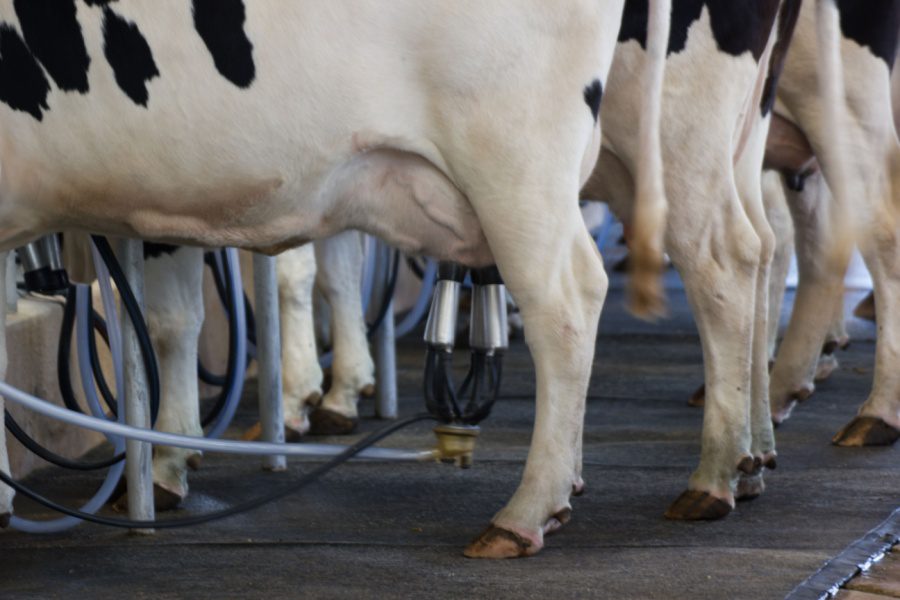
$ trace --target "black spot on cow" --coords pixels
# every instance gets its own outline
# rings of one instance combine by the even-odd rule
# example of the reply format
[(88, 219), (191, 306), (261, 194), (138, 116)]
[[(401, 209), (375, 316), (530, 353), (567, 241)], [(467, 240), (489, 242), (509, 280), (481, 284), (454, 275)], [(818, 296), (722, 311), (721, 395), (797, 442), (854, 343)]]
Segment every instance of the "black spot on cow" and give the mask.
[[(676, 0), (672, 5), (670, 36), (667, 52), (673, 54), (684, 50), (691, 25), (701, 17), (703, 6), (708, 9), (713, 35), (720, 50), (731, 55), (739, 56), (749, 51), (758, 62), (764, 51), (779, 5), (779, 0)], [(646, 49), (648, 13), (648, 0), (626, 0), (618, 42), (637, 40)]]
[(603, 91), (602, 85), (599, 79), (594, 79), (590, 85), (586, 86), (583, 92), (584, 99), (590, 110), (594, 120), (596, 123), (598, 120)]
[(153, 258), (157, 258), (163, 255), (169, 255), (178, 250), (181, 246), (160, 243), (144, 242), (143, 247), (143, 251), (144, 259)]
[(773, 108), (776, 101), (777, 85), (783, 70), (788, 50), (793, 37), (803, 0), (784, 0), (778, 14), (777, 37), (770, 58), (768, 73), (762, 94), (760, 107), (763, 117), (769, 114)]
[(134, 23), (129, 22), (106, 6), (103, 11), (104, 52), (108, 62), (113, 70), (116, 82), (126, 95), (135, 103), (146, 107), (149, 99), (146, 83), (159, 74), (148, 43)]
[(118, 0), (85, 0), (85, 3), (90, 6), (105, 6)]
[(895, 61), (900, 31), (900, 0), (837, 0), (842, 32), (845, 37), (854, 41), (867, 48), (877, 57), (885, 61), (891, 70)]
[(44, 67), (50, 76), (61, 90), (85, 93), (88, 91), (88, 79), (87, 75), (90, 61), (76, 14), (75, 0), (14, 0), (14, 8), (19, 21), (24, 40), (31, 52)]
[(255, 67), (252, 54), (253, 47), (244, 30), (245, 8), (242, 0), (193, 0), (193, 10), (195, 27), (211, 54), (216, 68), (221, 75), (237, 86), (243, 88), (249, 87), (255, 78)]
[(0, 23), (0, 100), (15, 110), (27, 112), (40, 122), (43, 115), (42, 109), (47, 109), (47, 97), (50, 90), (49, 83), (39, 65), (16, 29), (5, 23)]

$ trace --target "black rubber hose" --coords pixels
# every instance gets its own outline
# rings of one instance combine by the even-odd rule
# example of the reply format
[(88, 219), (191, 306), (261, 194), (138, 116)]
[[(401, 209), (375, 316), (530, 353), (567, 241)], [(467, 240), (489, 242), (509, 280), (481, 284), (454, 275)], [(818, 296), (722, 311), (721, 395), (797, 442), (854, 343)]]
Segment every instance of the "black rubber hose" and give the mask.
[(16, 422), (10, 412), (6, 410), (4, 415), (6, 428), (23, 446), (44, 460), (64, 468), (83, 471), (91, 471), (109, 467), (124, 459), (124, 453), (94, 462), (86, 462), (71, 460), (55, 453), (45, 448), (27, 434)]
[(400, 252), (394, 249), (391, 271), (387, 285), (382, 296), (379, 311), (373, 323), (368, 326), (367, 337), (370, 337), (378, 331), (387, 315), (391, 298), (394, 294), (398, 277)]
[(193, 517), (146, 521), (138, 521), (101, 516), (87, 513), (61, 505), (41, 495), (13, 479), (0, 470), (0, 480), (25, 496), (57, 512), (101, 525), (123, 528), (157, 529), (174, 528), (199, 525), (249, 511), (298, 491), (325, 474), (396, 431), (421, 421), (435, 419), (430, 414), (420, 414), (393, 423), (368, 435), (328, 461), (318, 466), (295, 482), (279, 490), (219, 511)]
[(89, 333), (88, 338), (88, 346), (89, 360), (96, 384), (102, 398), (108, 409), (114, 417), (118, 417), (117, 402), (115, 395), (111, 390), (106, 380), (99, 358), (94, 330), (98, 331), (109, 348), (109, 343), (105, 320), (91, 307), (90, 310), (92, 317), (92, 328)]
[(145, 321), (129, 284), (107, 239), (101, 236), (91, 235), (92, 239), (118, 289), (122, 303), (133, 325), (147, 373), (147, 380), (151, 418), (151, 423), (155, 423), (159, 412), (160, 400), (160, 382), (158, 365)]

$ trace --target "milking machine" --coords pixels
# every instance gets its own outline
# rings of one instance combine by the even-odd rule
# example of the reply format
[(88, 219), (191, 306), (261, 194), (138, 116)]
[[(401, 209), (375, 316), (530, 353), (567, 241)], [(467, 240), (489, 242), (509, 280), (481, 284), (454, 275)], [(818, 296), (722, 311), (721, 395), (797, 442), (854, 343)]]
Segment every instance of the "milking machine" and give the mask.
[(453, 352), (455, 346), (460, 295), (468, 270), (456, 263), (441, 263), (438, 268), (438, 278), (425, 331), (425, 341), (427, 346), (424, 379), (424, 395), (428, 411), (443, 423), (435, 429), (441, 444), (458, 450), (452, 459), (461, 467), (471, 467), (472, 453), (479, 430), (478, 423), (488, 416), (499, 394), (503, 354), (508, 346), (508, 326), (505, 287), (496, 266), (468, 271), (471, 282), (471, 308), (469, 328), (470, 368), (463, 381), (458, 387), (454, 384), (453, 369)]
[[(260, 256), (254, 258), (256, 303), (256, 352), (260, 367), (260, 396), (263, 442), (248, 442), (216, 439), (233, 416), (242, 385), (232, 386), (207, 439), (155, 431), (148, 427), (151, 400), (158, 396), (158, 376), (149, 365), (155, 362), (144, 355), (145, 370), (134, 360), (127, 362), (128, 350), (122, 351), (124, 334), (117, 324), (113, 296), (106, 267), (116, 284), (130, 318), (138, 339), (144, 323), (131, 312), (140, 303), (133, 291), (134, 279), (140, 279), (140, 271), (128, 278), (105, 241), (94, 238), (102, 260), (97, 262), (107, 322), (92, 313), (89, 287), (74, 288), (79, 372), (91, 415), (55, 406), (0, 381), (0, 392), (7, 400), (54, 419), (105, 434), (113, 446), (115, 458), (91, 466), (112, 466), (99, 492), (81, 509), (68, 508), (46, 498), (0, 472), (0, 480), (22, 494), (68, 517), (54, 521), (33, 522), (13, 517), (13, 527), (34, 532), (57, 531), (83, 520), (118, 527), (147, 530), (200, 524), (242, 512), (294, 492), (347, 460), (438, 461), (470, 467), (479, 423), (489, 414), (499, 391), (503, 352), (507, 347), (506, 294), (496, 267), (470, 270), (472, 293), (469, 345), (471, 352), (470, 368), (459, 388), (453, 384), (452, 362), (460, 290), (468, 272), (463, 267), (447, 263), (430, 267), (438, 276), (425, 334), (426, 343), (425, 396), (429, 413), (398, 420), (349, 446), (307, 443), (285, 444), (283, 434), (277, 293), (272, 258)], [(204, 451), (264, 456), (267, 469), (284, 469), (286, 456), (331, 457), (291, 485), (227, 509), (195, 517), (158, 520), (153, 516), (148, 448), (153, 444), (194, 449)], [(242, 384), (247, 358), (246, 315), (236, 253), (217, 258), (228, 276), (223, 286), (231, 302), (225, 307), (232, 325), (227, 381)], [(438, 420), (436, 448), (424, 450), (377, 448), (373, 445), (397, 430), (424, 420)], [(118, 519), (92, 514), (105, 502), (123, 471), (123, 464), (133, 460), (138, 464), (129, 471), (129, 519)], [(390, 290), (396, 277), (397, 256), (385, 248), (376, 257), (372, 286), (373, 298)], [(95, 329), (104, 333), (113, 355), (116, 393), (110, 391), (95, 360), (96, 349), (91, 347)], [(390, 299), (377, 308), (374, 320), (394, 324)], [(138, 370), (147, 377), (143, 389), (134, 389)], [(114, 419), (108, 418), (95, 389), (99, 388)], [(127, 461), (116, 460), (130, 443), (140, 450), (127, 453)], [(131, 348), (132, 359), (140, 355), (140, 343)], [(140, 418), (130, 420), (127, 415), (136, 410)], [(391, 329), (385, 327), (389, 341), (393, 345)], [(133, 486), (132, 477), (145, 485)]]

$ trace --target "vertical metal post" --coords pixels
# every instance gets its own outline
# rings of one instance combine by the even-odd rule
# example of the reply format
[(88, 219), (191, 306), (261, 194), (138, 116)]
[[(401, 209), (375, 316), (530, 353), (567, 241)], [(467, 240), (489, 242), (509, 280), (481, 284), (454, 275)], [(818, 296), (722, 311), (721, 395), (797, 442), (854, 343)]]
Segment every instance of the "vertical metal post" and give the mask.
[[(125, 405), (125, 422), (133, 427), (151, 428), (148, 389), (144, 364), (134, 327), (125, 310), (120, 310), (122, 326)], [(126, 443), (126, 470), (129, 517), (134, 520), (152, 520), (156, 517), (153, 496), (152, 465), (152, 444), (129, 439)], [(135, 240), (122, 240), (119, 244), (118, 258), (138, 304), (143, 313), (144, 305), (144, 269), (143, 242)], [(138, 533), (153, 533), (149, 530), (132, 530)]]
[[(262, 440), (269, 442), (284, 443), (284, 417), (282, 401), (281, 351), (278, 292), (275, 265), (275, 258), (255, 253), (253, 259), (258, 375), (258, 390)], [(263, 465), (264, 469), (275, 471), (286, 470), (286, 457), (282, 455), (273, 455), (265, 457)]]
[[(398, 415), (398, 400), (396, 370), (396, 356), (394, 306), (393, 296), (390, 297), (383, 322), (377, 331), (373, 340), (377, 387), (375, 401), (376, 416), (383, 419), (395, 419)], [(381, 308), (381, 301), (389, 284), (392, 264), (391, 257), (391, 250), (384, 242), (378, 241), (375, 247), (377, 257), (374, 283), (369, 308), (369, 320), (376, 319)]]
[(6, 266), (5, 276), (6, 292), (6, 312), (11, 314), (17, 312), (18, 293), (16, 283), (17, 270), (15, 260), (16, 252), (9, 252), (5, 254)]

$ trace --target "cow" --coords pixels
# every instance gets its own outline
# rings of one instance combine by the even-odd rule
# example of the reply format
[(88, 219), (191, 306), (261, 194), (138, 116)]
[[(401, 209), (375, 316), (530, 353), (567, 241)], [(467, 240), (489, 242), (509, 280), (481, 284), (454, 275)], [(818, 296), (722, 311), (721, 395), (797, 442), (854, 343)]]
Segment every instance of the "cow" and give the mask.
[[(833, 438), (836, 444), (853, 446), (891, 443), (900, 437), (900, 383), (895, 374), (898, 327), (892, 319), (897, 312), (897, 238), (895, 210), (900, 200), (900, 143), (892, 120), (891, 71), (895, 61), (900, 30), (900, 1), (882, 0), (863, 4), (838, 0), (842, 33), (841, 50), (846, 82), (846, 115), (840, 124), (848, 143), (847, 190), (860, 231), (859, 246), (874, 281), (876, 303), (880, 308), (873, 390), (857, 416)], [(779, 88), (776, 112), (791, 129), (798, 145), (808, 147), (806, 163), (814, 157), (822, 170), (798, 181), (798, 169), (788, 174), (787, 201), (794, 223), (800, 278), (792, 316), (773, 367), (771, 385), (772, 416), (777, 424), (787, 419), (798, 402), (813, 393), (817, 358), (824, 343), (826, 349), (844, 341), (842, 314), (843, 278), (851, 247), (837, 242), (845, 225), (834, 217), (832, 195), (835, 164), (829, 162), (821, 97), (815, 93), (817, 82), (807, 66), (816, 60), (814, 17), (804, 8)], [(837, 254), (837, 262), (826, 259)]]
[[(346, 434), (354, 430), (358, 416), (356, 403), (361, 395), (372, 395), (374, 386), (374, 365), (368, 348), (358, 283), (361, 276), (363, 252), (361, 235), (355, 232), (348, 232), (282, 253), (276, 260), (282, 340), (282, 400), (287, 438), (294, 440), (312, 430), (319, 434)], [(203, 250), (193, 247), (145, 242), (145, 309), (148, 331), (158, 359), (161, 382), (160, 407), (157, 430), (193, 436), (203, 436), (199, 404), (197, 374), (191, 359), (197, 355), (204, 314), (202, 274)], [(203, 454), (189, 449), (155, 446), (153, 460), (154, 503), (157, 510), (175, 509), (188, 496), (188, 470), (199, 468)], [(312, 310), (314, 283), (332, 312), (333, 357), (330, 389), (322, 396), (323, 373), (317, 351)], [(85, 235), (66, 235), (66, 263), (74, 280), (89, 282), (95, 275), (85, 262), (90, 256)], [(115, 508), (125, 509), (127, 496), (113, 497)]]
[[(704, 353), (706, 401), (700, 464), (689, 480), (688, 487), (665, 512), (670, 519), (721, 519), (733, 510), (736, 499), (757, 497), (763, 490), (763, 469), (776, 467), (776, 449), (769, 411), (767, 362), (768, 280), (776, 238), (765, 216), (760, 177), (776, 83), (800, 8), (797, 0), (744, 3), (699, 1), (674, 3), (662, 104), (662, 137), (665, 183), (669, 207), (665, 250), (682, 277), (699, 330)], [(601, 114), (605, 124), (601, 156), (582, 196), (606, 199), (627, 227), (631, 219), (632, 175), (638, 156), (627, 127), (641, 89), (632, 82), (631, 72), (640, 65), (643, 22), (646, 18), (646, 3), (628, 2)]]
[[(600, 104), (621, 20), (623, 0), (572, 0), (563, 8), (538, 0), (423, 2), (419, 0), (264, 3), (235, 0), (162, 0), (146, 4), (87, 0), (3, 0), (0, 11), (0, 250), (13, 248), (49, 231), (78, 230), (178, 244), (239, 247), (275, 253), (352, 228), (379, 236), (401, 250), (477, 267), (496, 263), (521, 312), (536, 368), (537, 414), (532, 445), (520, 488), (466, 553), (484, 558), (529, 555), (541, 550), (545, 534), (568, 519), (570, 494), (580, 486), (580, 432), (598, 320), (608, 284), (602, 262), (578, 211), (578, 193), (594, 166), (600, 145)], [(664, 199), (655, 187), (659, 171), (640, 178), (635, 252), (632, 303), (644, 311), (658, 307), (658, 266)], [(649, 48), (664, 48), (668, 2), (660, 0)], [(651, 149), (658, 121), (654, 110), (641, 128), (641, 143)], [(11, 510), (11, 491), (3, 487), (0, 514)], [(647, 80), (660, 81), (663, 60), (655, 60)], [(646, 158), (650, 168), (660, 164), (657, 153)]]

